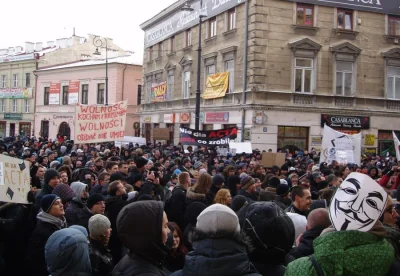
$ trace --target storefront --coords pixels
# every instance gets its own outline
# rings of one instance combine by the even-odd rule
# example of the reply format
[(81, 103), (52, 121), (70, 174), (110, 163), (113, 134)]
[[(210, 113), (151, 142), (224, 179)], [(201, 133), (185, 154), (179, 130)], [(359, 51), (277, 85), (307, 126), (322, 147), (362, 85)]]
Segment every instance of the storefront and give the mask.
[(326, 125), (340, 132), (353, 135), (353, 134), (357, 134), (361, 132), (361, 130), (366, 130), (370, 128), (370, 117), (348, 116), (333, 115), (321, 114), (321, 126), (322, 128)]
[[(393, 139), (392, 130), (378, 130), (378, 155), (385, 155), (388, 151), (391, 156), (395, 156), (396, 155), (394, 145)], [(395, 131), (396, 137), (400, 137), (400, 131)]]
[[(4, 136), (2, 137), (10, 136), (14, 136), (18, 135), (31, 137), (32, 133), (32, 122), (26, 121), (26, 118), (24, 118), (24, 114), (20, 113), (4, 113), (4, 119), (5, 121), (3, 125), (4, 129)], [(31, 114), (27, 114), (28, 116)], [(7, 128), (8, 126), (8, 130), (7, 132)]]
[(304, 151), (308, 149), (309, 131), (309, 127), (284, 126), (278, 126), (278, 149), (285, 149), (283, 150), (289, 149), (289, 151), (293, 153), (294, 151), (298, 150)]
[(35, 135), (42, 137), (47, 137), (50, 139), (56, 139), (59, 134), (67, 139), (67, 140), (74, 139), (74, 121), (75, 115), (70, 113), (61, 113), (56, 115), (44, 114), (37, 114), (36, 119), (36, 129), (37, 133)]

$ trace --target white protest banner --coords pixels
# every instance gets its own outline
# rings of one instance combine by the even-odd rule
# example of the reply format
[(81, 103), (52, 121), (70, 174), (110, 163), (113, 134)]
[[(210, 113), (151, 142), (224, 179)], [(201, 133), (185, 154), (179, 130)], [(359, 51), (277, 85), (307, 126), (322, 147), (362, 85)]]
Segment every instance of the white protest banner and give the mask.
[(320, 159), (320, 163), (325, 162), (329, 164), (334, 160), (342, 164), (356, 163), (356, 164), (360, 165), (361, 161), (361, 141), (362, 137), (361, 133), (356, 134), (352, 135), (343, 133), (335, 130), (325, 125), (323, 134), (321, 154)]
[(231, 151), (232, 152), (239, 153), (243, 153), (243, 152), (248, 154), (252, 154), (253, 153), (252, 149), (252, 145), (251, 142), (230, 142), (229, 144), (229, 148)]
[(27, 204), (27, 195), (30, 190), (30, 177), (29, 162), (19, 159), (0, 154), (0, 201), (7, 202)]
[(106, 106), (92, 105), (82, 105), (78, 104), (76, 107), (75, 122), (75, 138), (74, 142), (77, 144), (86, 143), (97, 143), (111, 141), (119, 141), (124, 137), (127, 108), (127, 100)]
[(392, 132), (394, 143), (396, 153), (396, 157), (397, 161), (400, 161), (400, 147), (399, 149), (400, 144), (399, 140), (396, 135), (394, 131), (392, 131)]

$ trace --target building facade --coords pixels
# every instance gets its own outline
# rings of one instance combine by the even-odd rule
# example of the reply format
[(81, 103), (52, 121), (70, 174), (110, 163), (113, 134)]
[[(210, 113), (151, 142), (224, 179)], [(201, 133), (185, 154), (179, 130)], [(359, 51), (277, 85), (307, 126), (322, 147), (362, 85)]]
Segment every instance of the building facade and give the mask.
[[(96, 60), (91, 60), (76, 62), (68, 64), (48, 67), (36, 70), (37, 82), (36, 110), (35, 119), (35, 136), (47, 137), (54, 140), (58, 134), (74, 140), (75, 112), (76, 104), (91, 105), (95, 104), (104, 105), (106, 97), (105, 70), (105, 59), (101, 58)], [(135, 129), (134, 125), (140, 121), (137, 115), (137, 91), (140, 90), (142, 79), (142, 65), (135, 60), (134, 56), (128, 56), (108, 58), (108, 103), (111, 104), (124, 100), (128, 100), (128, 110), (127, 115), (125, 136), (140, 136), (140, 129)]]
[[(195, 11), (189, 12), (180, 10), (186, 2), (182, 0), (175, 3), (141, 25), (145, 32), (144, 79), (141, 114), (141, 121), (147, 130), (156, 127), (170, 127), (174, 142), (178, 141), (180, 125), (184, 124), (194, 128), (196, 77), (200, 74), (200, 89), (203, 97), (207, 83), (215, 73), (229, 73), (229, 85), (223, 97), (201, 99), (201, 128), (214, 129), (235, 125), (240, 128), (244, 117), (244, 140), (252, 142), (254, 148), (276, 150), (283, 147), (293, 146), (305, 150), (320, 147), (323, 128), (325, 123), (338, 130), (353, 133), (363, 131), (363, 152), (382, 152), (392, 147), (390, 130), (399, 130), (400, 90), (400, 7), (393, 1), (352, 1), (346, 0), (328, 1), (304, 0), (300, 2), (289, 0), (205, 1), (202, 8), (198, 1), (190, 1)], [(152, 87), (163, 82), (167, 82), (167, 94), (163, 102), (151, 101)], [(197, 61), (199, 17), (204, 11), (208, 12), (202, 23), (202, 59)], [(201, 71), (197, 72), (197, 62), (201, 62)], [(189, 121), (181, 122), (182, 113)]]
[[(61, 64), (90, 58), (97, 47), (93, 43), (96, 35), (89, 34), (87, 38), (74, 35), (69, 38), (61, 38), (54, 41), (48, 41), (46, 45), (41, 42), (34, 43), (30, 42), (25, 42), (25, 48), (18, 46), (5, 49), (0, 49), (0, 137), (19, 135), (29, 136), (37, 132), (34, 128), (35, 98), (36, 94), (36, 77), (33, 72), (40, 67), (51, 66), (57, 64)], [(112, 39), (107, 38), (109, 47), (112, 51), (112, 55), (126, 55), (125, 51), (114, 44)]]

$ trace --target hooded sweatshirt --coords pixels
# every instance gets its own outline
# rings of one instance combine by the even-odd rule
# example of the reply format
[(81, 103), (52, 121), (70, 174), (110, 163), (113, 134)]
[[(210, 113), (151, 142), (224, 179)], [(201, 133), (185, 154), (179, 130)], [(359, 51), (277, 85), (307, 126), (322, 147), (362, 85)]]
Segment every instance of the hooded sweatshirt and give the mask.
[(88, 185), (80, 182), (73, 182), (71, 185), (71, 189), (74, 191), (75, 195), (70, 204), (66, 209), (65, 212), (65, 216), (69, 225), (74, 225), (78, 223), (85, 215), (86, 200), (82, 200), (81, 196), (83, 191), (85, 191)]
[(79, 229), (67, 228), (55, 232), (48, 240), (45, 247), (45, 256), (49, 273), (53, 276), (91, 276), (91, 268), (87, 238)]

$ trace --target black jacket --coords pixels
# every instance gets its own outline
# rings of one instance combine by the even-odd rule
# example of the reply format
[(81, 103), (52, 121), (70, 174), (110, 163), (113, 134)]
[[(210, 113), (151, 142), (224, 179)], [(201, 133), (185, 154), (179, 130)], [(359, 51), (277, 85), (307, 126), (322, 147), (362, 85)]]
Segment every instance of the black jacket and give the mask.
[(118, 262), (121, 258), (122, 243), (120, 241), (118, 237), (118, 230), (116, 226), (117, 221), (117, 217), (120, 211), (128, 204), (127, 200), (127, 195), (122, 196), (109, 197), (106, 201), (105, 215), (107, 216), (110, 221), (112, 231), (109, 243), (109, 248), (115, 262)]
[(324, 229), (324, 227), (318, 227), (318, 226), (310, 229), (303, 233), (303, 235), (298, 246), (294, 248), (287, 254), (286, 259), (286, 264), (287, 264), (294, 260), (314, 254), (313, 243), (313, 242), (316, 238), (320, 236), (321, 233)]
[(114, 264), (109, 250), (98, 241), (90, 239), (89, 249), (90, 259), (92, 270), (92, 276), (108, 276), (111, 271), (113, 270)]
[(83, 220), (87, 215), (86, 209), (83, 205), (83, 204), (74, 200), (72, 200), (68, 206), (65, 211), (65, 217), (69, 226), (75, 225), (79, 223), (78, 222)]
[(185, 223), (184, 222), (185, 204), (186, 198), (186, 190), (183, 186), (179, 185), (177, 185), (173, 190), (170, 199), (168, 199), (165, 203), (164, 209), (167, 215), (169, 221), (174, 222), (179, 226), (182, 231), (184, 230)]

